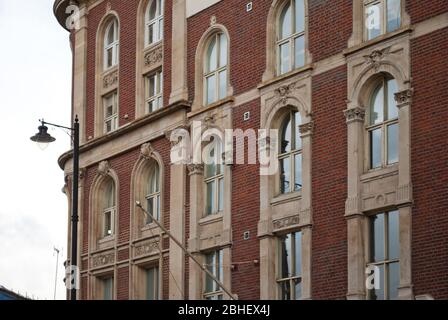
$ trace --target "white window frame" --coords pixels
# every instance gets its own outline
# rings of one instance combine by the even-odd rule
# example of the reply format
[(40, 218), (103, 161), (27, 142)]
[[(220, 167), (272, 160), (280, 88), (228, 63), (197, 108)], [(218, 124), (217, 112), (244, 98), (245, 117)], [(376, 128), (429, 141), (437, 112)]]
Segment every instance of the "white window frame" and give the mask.
[[(157, 71), (149, 74), (145, 76), (145, 113), (148, 114), (158, 110), (163, 107), (163, 74), (162, 70), (157, 70)], [(149, 84), (151, 78), (154, 78), (155, 88), (155, 95), (150, 96), (150, 88)], [(154, 106), (153, 110), (149, 110), (149, 105), (154, 102)]]
[[(375, 39), (380, 36), (388, 33), (387, 28), (387, 0), (364, 0), (363, 7), (363, 20), (364, 40), (369, 41)], [(376, 37), (369, 39), (369, 30), (367, 26), (368, 16), (367, 7), (379, 4), (381, 13), (380, 16), (380, 34)], [(397, 30), (401, 27), (403, 22), (402, 12), (403, 0), (400, 0), (400, 24)], [(389, 32), (392, 32), (396, 30), (394, 30)]]
[[(204, 74), (203, 78), (204, 84), (204, 105), (209, 105), (221, 100), (227, 97), (227, 92), (229, 81), (229, 76), (228, 67), (229, 59), (228, 42), (229, 40), (224, 32), (217, 32), (210, 38), (206, 47), (204, 63)], [(207, 66), (209, 65), (210, 57), (208, 53), (210, 46), (214, 37), (216, 45), (216, 59), (217, 69), (215, 70), (207, 71)], [(208, 78), (212, 77), (215, 76), (215, 99), (209, 102), (208, 95)], [(220, 67), (221, 61), (221, 37), (225, 37), (227, 41), (226, 55), (227, 59), (226, 64)], [(221, 72), (226, 72), (225, 92), (221, 96), (220, 88), (220, 84), (221, 84), (219, 76)]]
[[(154, 174), (158, 174), (159, 176), (157, 179), (158, 183), (157, 189), (156, 192), (150, 193), (149, 193), (145, 196), (146, 200), (146, 202), (147, 210), (153, 214), (154, 218), (158, 221), (160, 221), (160, 203), (161, 199), (160, 194), (161, 196), (160, 190), (160, 168), (151, 173)], [(153, 207), (151, 212), (148, 206), (149, 200), (151, 200), (152, 198), (152, 203)], [(152, 219), (148, 216), (146, 222), (146, 224), (151, 224), (153, 223)], [(155, 179), (151, 175), (147, 178), (150, 179)], [(157, 164), (153, 164), (157, 166), (159, 165)]]
[[(104, 36), (104, 70), (107, 70), (112, 68), (117, 65), (118, 65), (119, 45), (119, 31), (118, 22), (115, 18), (114, 20), (110, 22), (106, 29)], [(108, 41), (108, 35), (111, 28), (113, 28), (114, 34), (114, 38), (113, 42), (109, 44)], [(108, 63), (108, 51), (112, 49), (112, 61), (110, 66)]]
[[(218, 250), (204, 254), (204, 266), (223, 284), (224, 273), (223, 260), (223, 250)], [(215, 281), (211, 277), (204, 273), (204, 283), (203, 296), (204, 300), (223, 300), (223, 291)], [(212, 281), (212, 287), (215, 289), (211, 291), (207, 291), (207, 281)], [(207, 265), (207, 257), (211, 257), (213, 261), (212, 265)]]
[[(294, 231), (296, 232), (291, 232), (284, 235), (283, 236), (291, 235), (291, 253), (292, 255), (290, 259), (291, 262), (294, 267), (293, 274), (289, 275), (288, 277), (282, 278), (281, 271), (282, 273), (282, 253), (283, 255), (282, 249), (281, 238), (278, 239), (278, 248), (279, 252), (278, 259), (278, 273), (276, 282), (278, 287), (278, 295), (280, 299), (282, 296), (282, 284), (285, 283), (289, 286), (290, 290), (291, 300), (296, 300), (295, 293), (295, 285), (298, 281), (298, 283), (302, 283), (302, 274), (297, 274), (295, 266), (296, 256), (296, 241), (295, 241), (297, 233), (301, 233), (301, 231)], [(303, 234), (301, 234), (301, 241), (300, 245), (302, 245), (303, 238)], [(300, 260), (301, 262), (303, 258), (303, 254)], [(302, 252), (301, 248), (300, 250), (301, 254)]]
[[(104, 239), (105, 238), (113, 236), (115, 233), (115, 220), (116, 206), (112, 206), (114, 207), (106, 208), (103, 211), (103, 226), (102, 231)], [(108, 230), (106, 222), (107, 220), (107, 215), (110, 215), (110, 234), (108, 233), (109, 229)]]
[[(277, 36), (276, 47), (277, 55), (277, 74), (280, 75), (285, 74), (299, 68), (303, 67), (306, 63), (306, 52), (304, 52), (304, 65), (296, 67), (295, 64), (295, 40), (298, 38), (303, 37), (304, 41), (304, 48), (306, 48), (306, 31), (307, 27), (306, 22), (306, 13), (305, 11), (304, 20), (304, 27), (303, 31), (299, 32), (294, 32), (296, 29), (295, 4), (296, 5), (295, 0), (287, 0), (284, 5), (280, 8), (277, 21)], [(291, 28), (292, 32), (290, 36), (282, 39), (281, 36), (281, 15), (286, 6), (291, 6), (291, 21), (292, 23)], [(281, 69), (282, 63), (281, 51), (280, 47), (285, 44), (289, 42), (290, 50), (289, 54), (290, 56), (290, 65), (288, 70), (283, 73)], [(306, 6), (306, 2), (304, 2), (305, 10), (306, 11)]]
[[(296, 132), (300, 135), (299, 126), (300, 124), (296, 124), (295, 117), (295, 112), (300, 112), (291, 109), (287, 115), (291, 122), (291, 150), (288, 152), (282, 153), (282, 147), (281, 145), (284, 127), (283, 128), (283, 123), (286, 119), (286, 116), (283, 117), (280, 129), (279, 142), (279, 156), (278, 154), (279, 169), (278, 180), (279, 194), (286, 194), (302, 190), (303, 186), (302, 184), (296, 191), (295, 184), (296, 173), (295, 170), (295, 157), (299, 155), (302, 157), (302, 164), (303, 162), (303, 146), (301, 142), (301, 149), (294, 149), (296, 144)], [(281, 164), (282, 160), (287, 159), (289, 158), (290, 172), (290, 179), (289, 190), (282, 191), (282, 182), (281, 175), (282, 175), (281, 168)], [(303, 185), (303, 174), (301, 178)]]
[[(119, 109), (118, 100), (118, 95), (117, 91), (113, 91), (113, 92), (108, 94), (103, 97), (103, 108), (104, 122), (103, 129), (105, 134), (110, 133), (118, 129), (119, 125), (118, 120)], [(115, 107), (116, 112), (109, 115), (107, 113), (107, 109), (108, 107), (107, 102), (109, 98), (112, 98), (113, 108)], [(111, 126), (111, 130), (107, 131), (107, 124), (110, 120)]]
[[(214, 159), (213, 159), (217, 174), (207, 177), (207, 163), (204, 167), (205, 197), (205, 216), (209, 216), (221, 213), (224, 209), (224, 188), (225, 190), (224, 181), (224, 165), (222, 159), (220, 158), (222, 155), (221, 151), (222, 147), (220, 143), (211, 142), (214, 146)], [(213, 199), (214, 207), (211, 207), (210, 213), (208, 210), (209, 199), (208, 192), (208, 185), (214, 182), (213, 193), (214, 197)], [(222, 198), (222, 204), (222, 208), (220, 208), (219, 203), (220, 196)], [(222, 188), (220, 188), (220, 183), (222, 180)], [(222, 197), (221, 196), (222, 192)]]
[[(148, 4), (145, 13), (145, 47), (150, 46), (163, 40), (164, 34), (164, 28), (163, 24), (164, 20), (164, 0), (150, 0)], [(149, 15), (151, 6), (154, 1), (156, 2), (156, 14), (154, 18), (150, 20)], [(153, 27), (154, 39), (155, 40), (151, 42), (149, 38), (149, 29)]]
[[(377, 82), (370, 98), (369, 105), (368, 115), (366, 118), (366, 123), (367, 159), (367, 166), (368, 170), (376, 170), (396, 165), (400, 161), (389, 163), (388, 146), (388, 129), (390, 126), (397, 125), (399, 131), (399, 116), (392, 119), (388, 119), (388, 111), (391, 106), (389, 106), (388, 93), (389, 95), (387, 82), (395, 79), (383, 77), (380, 82)], [(383, 122), (375, 124), (370, 124), (373, 110), (374, 98), (377, 91), (382, 85), (383, 92)], [(381, 132), (381, 166), (373, 167), (372, 162), (373, 162), (372, 143), (371, 135), (373, 131), (378, 130), (379, 128)], [(398, 155), (399, 144), (398, 140), (397, 149), (397, 153)]]

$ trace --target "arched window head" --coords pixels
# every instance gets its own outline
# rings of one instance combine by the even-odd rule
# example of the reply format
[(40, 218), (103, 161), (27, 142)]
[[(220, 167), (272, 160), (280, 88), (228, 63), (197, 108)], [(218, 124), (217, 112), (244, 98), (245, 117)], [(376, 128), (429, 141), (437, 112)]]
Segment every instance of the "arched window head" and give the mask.
[(216, 214), (223, 211), (224, 207), (224, 167), (222, 159), (222, 144), (218, 138), (213, 137), (210, 143), (206, 147), (206, 152), (207, 156), (204, 160), (205, 164), (205, 174), (206, 196), (206, 214), (209, 215)]
[(278, 68), (278, 74), (284, 74), (294, 69), (299, 68), (305, 65), (305, 0), (288, 0), (281, 8), (278, 21), (277, 44)]
[(299, 125), (301, 124), (301, 117), (299, 112), (291, 110), (283, 119), (280, 129), (279, 161), (280, 175), (280, 193), (284, 194), (301, 190), (302, 186), (302, 142), (299, 129)]
[[(160, 220), (160, 169), (158, 164), (154, 159), (151, 163), (147, 174), (145, 187), (146, 207), (147, 211), (158, 221)], [(149, 215), (146, 220), (146, 224), (150, 224), (153, 223), (153, 220)]]
[(228, 77), (227, 71), (228, 57), (228, 40), (225, 34), (221, 32), (218, 32), (211, 37), (205, 53), (204, 79), (205, 91), (205, 104), (208, 105), (224, 98), (227, 96)]
[(103, 207), (102, 213), (103, 237), (113, 236), (114, 232), (115, 226), (116, 202), (116, 193), (115, 184), (113, 179), (109, 178), (104, 182), (103, 193)]
[(163, 39), (163, 18), (164, 0), (150, 0), (147, 7), (145, 17), (145, 47), (158, 42)]
[(370, 169), (374, 169), (384, 167), (398, 162), (398, 137), (399, 131), (398, 114), (398, 110), (394, 96), (397, 91), (397, 84), (395, 80), (387, 77), (382, 77), (375, 87), (371, 96), (367, 122), (367, 129), (369, 140), (369, 163)]
[(115, 18), (110, 22), (106, 28), (104, 39), (104, 69), (106, 70), (118, 64), (119, 41), (118, 32), (119, 34), (118, 27), (118, 22)]
[(400, 28), (401, 24), (401, 0), (364, 0), (364, 8), (365, 16), (364, 20), (365, 30), (365, 36), (366, 40), (371, 40), (383, 34), (394, 31)]

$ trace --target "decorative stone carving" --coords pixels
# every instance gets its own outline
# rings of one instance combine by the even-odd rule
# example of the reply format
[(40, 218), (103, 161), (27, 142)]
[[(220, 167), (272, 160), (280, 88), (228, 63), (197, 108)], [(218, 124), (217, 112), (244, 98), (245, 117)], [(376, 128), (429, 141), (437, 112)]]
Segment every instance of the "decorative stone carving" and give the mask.
[(142, 145), (140, 151), (140, 156), (145, 159), (148, 160), (150, 160), (152, 157), (153, 159), (154, 151), (154, 150), (151, 144), (149, 142)]
[(314, 131), (314, 122), (312, 121), (309, 122), (301, 125), (299, 125), (299, 130), (302, 136), (305, 136), (312, 135)]
[(202, 175), (204, 171), (204, 164), (188, 164), (187, 166), (189, 173), (190, 176), (195, 175)]
[(101, 267), (106, 265), (113, 264), (115, 261), (115, 254), (113, 253), (108, 253), (106, 254), (95, 256), (92, 258), (92, 267), (94, 268)]
[(162, 46), (158, 46), (158, 47), (145, 53), (144, 56), (144, 62), (146, 67), (151, 67), (162, 63), (163, 55), (163, 50)]
[(118, 83), (118, 70), (116, 70), (112, 72), (107, 74), (103, 77), (103, 88), (106, 89), (115, 85)]
[(217, 19), (216, 16), (212, 15), (214, 16), (211, 16), (210, 21), (210, 26), (212, 26), (216, 24), (217, 23)]
[(292, 216), (274, 220), (273, 223), (274, 230), (277, 230), (287, 228), (292, 226), (299, 225), (300, 221), (300, 219), (299, 215), (294, 215), (296, 216)]
[(294, 83), (292, 83), (288, 85), (281, 86), (275, 90), (275, 92), (276, 96), (280, 98), (280, 101), (284, 104), (286, 104), (288, 96), (292, 93), (296, 86), (296, 84)]
[(98, 174), (105, 176), (109, 174), (110, 169), (110, 165), (108, 161), (103, 161), (99, 163), (98, 168)]
[(412, 89), (408, 89), (397, 93), (395, 93), (395, 99), (397, 103), (397, 107), (399, 108), (406, 105), (410, 104), (412, 101), (413, 94), (414, 90)]
[(373, 50), (371, 54), (363, 56), (366, 60), (366, 64), (372, 67), (377, 71), (381, 65), (381, 61), (389, 54), (390, 48), (391, 47), (387, 47), (387, 48), (379, 50)]
[(159, 240), (154, 240), (140, 244), (135, 247), (135, 256), (138, 257), (146, 255), (150, 255), (157, 254), (159, 251)]
[(346, 116), (347, 123), (353, 122), (357, 121), (364, 122), (365, 116), (366, 113), (364, 109), (359, 107), (354, 108), (348, 109), (344, 111), (344, 115)]

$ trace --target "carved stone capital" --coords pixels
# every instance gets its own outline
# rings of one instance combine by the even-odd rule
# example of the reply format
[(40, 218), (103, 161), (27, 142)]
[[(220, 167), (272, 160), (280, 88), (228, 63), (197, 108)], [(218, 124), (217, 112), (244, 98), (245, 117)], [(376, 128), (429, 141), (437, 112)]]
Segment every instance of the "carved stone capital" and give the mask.
[(395, 99), (397, 103), (397, 107), (399, 108), (411, 104), (414, 90), (412, 89), (408, 89), (397, 93), (395, 93)]
[(190, 176), (197, 175), (202, 175), (204, 172), (204, 164), (188, 164), (187, 166), (189, 173)]
[(299, 130), (303, 138), (304, 137), (309, 136), (313, 134), (314, 132), (314, 123), (315, 122), (311, 121), (310, 122), (303, 124), (299, 126)]
[(356, 122), (364, 122), (366, 113), (364, 109), (359, 107), (355, 107), (355, 108), (348, 109), (344, 111), (344, 114), (346, 118), (347, 123)]
[(103, 161), (99, 163), (97, 171), (99, 175), (105, 176), (109, 174), (110, 170), (110, 165), (108, 161)]
[(148, 160), (150, 160), (152, 157), (153, 159), (154, 151), (154, 150), (150, 142), (147, 143), (143, 144), (140, 149), (140, 156), (145, 159)]

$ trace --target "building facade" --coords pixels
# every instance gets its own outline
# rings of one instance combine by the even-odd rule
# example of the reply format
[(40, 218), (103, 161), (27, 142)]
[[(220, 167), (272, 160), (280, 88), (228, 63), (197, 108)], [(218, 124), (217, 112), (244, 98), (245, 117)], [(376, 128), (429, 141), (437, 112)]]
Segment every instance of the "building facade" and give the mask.
[[(70, 42), (73, 53), (73, 116), (78, 115), (81, 124), (79, 256), (81, 275), (79, 299), (230, 299), (154, 222), (155, 218), (239, 299), (448, 299), (448, 179), (447, 102), (448, 2), (444, 0), (421, 1), (411, 0), (266, 0), (171, 0), (55, 0), (54, 12), (61, 25), (70, 31)], [(204, 161), (174, 163), (171, 158), (172, 149), (186, 151), (178, 132), (211, 136), (194, 144), (193, 149), (206, 150)], [(246, 140), (231, 140), (234, 151), (226, 155), (222, 135), (230, 129), (246, 133)], [(58, 159), (66, 177), (65, 192), (70, 200), (71, 151)], [(263, 174), (262, 154), (275, 155), (276, 171)], [(235, 158), (237, 151), (245, 150), (244, 163), (220, 162)], [(135, 205), (138, 200), (153, 217), (147, 216)], [(257, 161), (249, 161), (255, 147), (258, 153)], [(265, 129), (278, 134), (257, 135)]]

